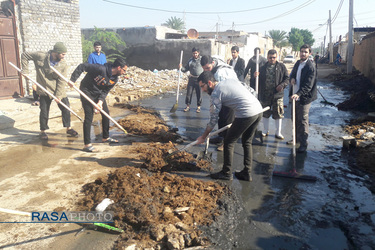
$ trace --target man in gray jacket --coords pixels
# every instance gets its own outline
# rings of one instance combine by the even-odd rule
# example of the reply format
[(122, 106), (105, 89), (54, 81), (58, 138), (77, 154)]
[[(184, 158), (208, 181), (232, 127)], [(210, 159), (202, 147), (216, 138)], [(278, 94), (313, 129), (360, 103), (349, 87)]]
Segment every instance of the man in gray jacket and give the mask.
[(218, 82), (210, 72), (205, 71), (199, 76), (198, 81), (203, 91), (207, 92), (211, 96), (210, 115), (210, 120), (203, 134), (197, 138), (198, 144), (203, 143), (208, 135), (213, 129), (218, 121), (221, 108), (225, 106), (229, 107), (235, 113), (235, 118), (224, 139), (224, 161), (222, 170), (216, 173), (210, 174), (211, 178), (228, 180), (232, 180), (232, 168), (235, 142), (241, 137), (242, 146), (244, 151), (243, 170), (239, 172), (235, 172), (235, 175), (239, 180), (252, 181), (251, 171), (252, 167), (252, 158), (253, 154), (252, 147), (252, 141), (258, 124), (261, 119), (262, 110), (262, 106), (256, 98), (238, 79), (232, 78)]
[(203, 69), (201, 65), (201, 58), (199, 49), (194, 47), (192, 50), (192, 56), (185, 65), (186, 66), (179, 65), (180, 68), (181, 66), (181, 71), (185, 73), (185, 72), (189, 71), (190, 73), (187, 88), (186, 99), (185, 97), (186, 108), (183, 110), (186, 112), (190, 110), (190, 106), (194, 89), (196, 93), (197, 103), (197, 108), (196, 112), (198, 113), (202, 110), (200, 108), (202, 101), (202, 91), (197, 81), (198, 76), (203, 72)]
[[(63, 103), (69, 107), (70, 105), (65, 89), (65, 82), (50, 68), (53, 67), (65, 76), (66, 76), (68, 67), (64, 59), (67, 49), (62, 42), (57, 42), (54, 46), (53, 50), (46, 52), (26, 52), (22, 53), (21, 58), (22, 72), (27, 74), (29, 70), (28, 67), (29, 61), (33, 61), (36, 69), (36, 81), (59, 99), (58, 106), (62, 113), (62, 118), (63, 126), (66, 127), (66, 133), (71, 136), (78, 136), (78, 134), (75, 130), (71, 128), (71, 122), (70, 111), (63, 107), (59, 102)], [(39, 137), (43, 140), (48, 140), (48, 135), (44, 132), (49, 129), (48, 124), (50, 106), (53, 98), (39, 88), (37, 88), (37, 93), (40, 97), (40, 114), (39, 119), (41, 132)]]

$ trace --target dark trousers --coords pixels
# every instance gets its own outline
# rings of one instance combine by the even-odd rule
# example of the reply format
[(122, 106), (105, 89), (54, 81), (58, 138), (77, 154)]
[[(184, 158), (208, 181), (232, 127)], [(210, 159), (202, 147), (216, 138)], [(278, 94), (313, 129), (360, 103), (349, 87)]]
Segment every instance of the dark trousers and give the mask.
[(244, 158), (243, 162), (244, 166), (244, 170), (246, 170), (250, 173), (251, 172), (253, 156), (252, 141), (258, 125), (262, 117), (262, 113), (260, 114), (246, 118), (237, 118), (234, 120), (232, 125), (227, 132), (226, 136), (224, 139), (224, 162), (222, 172), (231, 174), (232, 170), (233, 157), (235, 144), (242, 134), (241, 140), (244, 153)]
[[(235, 118), (235, 115), (234, 110), (226, 106), (222, 106), (222, 107), (219, 113), (218, 126), (219, 129), (233, 122)], [(220, 136), (224, 138), (226, 136), (227, 130), (223, 131), (224, 132), (219, 133), (219, 137)]]
[[(40, 96), (40, 114), (39, 118), (40, 126), (40, 130), (45, 130), (49, 129), (48, 125), (49, 115), (50, 108), (52, 101), (49, 96)], [(70, 111), (68, 110), (60, 104), (58, 104), (58, 106), (62, 113), (62, 118), (63, 126), (66, 127), (70, 127), (70, 121), (71, 123), (70, 116)], [(67, 97), (61, 99), (61, 102), (70, 107), (70, 105), (69, 101)]]
[(309, 111), (312, 103), (304, 105), (300, 104), (300, 101), (296, 101), (296, 114), (295, 112), (296, 118), (296, 123), (295, 121), (296, 129), (296, 142), (298, 142), (303, 146), (307, 146), (308, 144), (309, 123)]
[[(81, 95), (82, 108), (83, 106), (85, 116), (84, 119), (83, 128), (84, 140), (84, 144), (86, 145), (91, 143), (91, 127), (93, 119), (94, 113), (94, 108), (92, 104), (83, 97)], [(109, 130), (110, 120), (106, 116), (101, 113), (102, 119), (102, 138), (105, 139), (109, 138)], [(104, 99), (103, 105), (103, 109), (109, 116), (109, 110), (106, 102)], [(99, 102), (97, 101), (99, 100), (94, 100), (95, 103)]]
[(197, 102), (197, 106), (201, 106), (202, 100), (202, 91), (200, 87), (198, 81), (197, 83), (197, 78), (191, 77), (189, 77), (189, 79), (187, 87), (187, 92), (185, 102), (185, 104), (190, 106), (194, 90), (195, 90), (196, 94)]

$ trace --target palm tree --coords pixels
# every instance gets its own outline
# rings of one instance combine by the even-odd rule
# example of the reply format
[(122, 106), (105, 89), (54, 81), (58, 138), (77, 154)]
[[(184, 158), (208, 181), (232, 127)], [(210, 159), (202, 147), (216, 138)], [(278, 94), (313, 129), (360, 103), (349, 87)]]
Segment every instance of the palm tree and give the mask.
[(285, 46), (286, 39), (287, 37), (287, 32), (279, 30), (270, 30), (268, 33), (271, 38), (273, 41), (273, 45), (280, 49)]
[(162, 25), (173, 29), (178, 30), (182, 32), (184, 32), (185, 28), (185, 24), (183, 20), (180, 18), (174, 17), (172, 17), (168, 19), (166, 23), (162, 24)]

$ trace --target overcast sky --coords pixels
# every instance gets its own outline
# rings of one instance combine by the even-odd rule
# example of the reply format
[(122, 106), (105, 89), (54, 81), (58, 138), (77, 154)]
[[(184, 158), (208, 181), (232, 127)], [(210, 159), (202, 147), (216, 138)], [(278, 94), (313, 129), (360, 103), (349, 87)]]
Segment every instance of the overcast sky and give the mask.
[[(250, 0), (224, 1), (220, 0), (214, 1), (199, 1), (145, 0), (141, 1), (119, 0), (80, 0), (81, 27), (84, 28), (128, 27), (158, 26), (166, 22), (169, 18), (174, 16), (185, 20), (187, 30), (193, 28), (200, 32), (215, 31), (218, 23), (219, 32), (234, 28), (235, 31), (258, 32), (264, 34), (271, 29), (289, 32), (292, 27), (311, 30), (316, 41), (314, 46), (320, 45), (326, 34), (328, 39), (327, 21), (330, 9), (333, 22), (332, 27), (332, 33), (333, 41), (337, 40), (340, 34), (344, 36), (348, 31), (349, 0), (274, 0), (258, 1)], [(354, 0), (354, 27), (375, 27), (375, 0)]]

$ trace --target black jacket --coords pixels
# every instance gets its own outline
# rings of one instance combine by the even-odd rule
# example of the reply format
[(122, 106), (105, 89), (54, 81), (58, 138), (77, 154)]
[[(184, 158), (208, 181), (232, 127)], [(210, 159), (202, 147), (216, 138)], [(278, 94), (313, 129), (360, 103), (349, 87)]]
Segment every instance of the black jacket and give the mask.
[(81, 63), (83, 64), (78, 65), (72, 74), (71, 81), (75, 82), (83, 72), (87, 72), (83, 80), (81, 81), (80, 88), (82, 91), (95, 101), (100, 100), (104, 101), (111, 88), (117, 83), (118, 77), (117, 75), (112, 76), (112, 64), (107, 63), (103, 65), (97, 64)]
[[(243, 59), (238, 56), (237, 62), (234, 68), (235, 73), (236, 72), (238, 79), (238, 80), (243, 81), (244, 79), (245, 63), (244, 59)], [(233, 59), (231, 59), (229, 65), (232, 66), (233, 64)]]
[[(255, 80), (254, 73), (256, 70), (256, 57), (255, 55), (251, 58), (250, 58), (244, 72), (244, 78), (246, 78), (246, 77), (250, 70), (250, 85), (254, 90), (255, 88)], [(260, 55), (259, 56), (259, 68), (263, 66), (264, 64), (268, 62), (266, 58)]]
[[(300, 87), (297, 93), (295, 94), (299, 95), (299, 99), (301, 104), (304, 105), (308, 104), (317, 99), (317, 79), (316, 75), (317, 75), (315, 67), (311, 61), (312, 60), (307, 60), (305, 67), (303, 68), (301, 72)], [(300, 60), (298, 60), (294, 66), (290, 76), (290, 79), (296, 79), (297, 71), (300, 64)], [(289, 93), (290, 97), (292, 95), (292, 91), (290, 91)]]
[[(289, 82), (289, 79), (288, 72), (284, 64), (279, 62), (276, 62), (276, 71), (274, 87), (274, 98), (279, 99), (277, 98), (282, 98), (284, 94), (284, 91), (277, 92), (276, 88), (279, 84), (280, 85), (284, 88), (288, 86)], [(267, 63), (260, 67), (259, 72), (260, 72), (259, 79), (259, 92), (260, 100), (263, 100), (263, 96), (262, 96), (266, 87), (266, 69), (269, 64), (267, 61)]]

